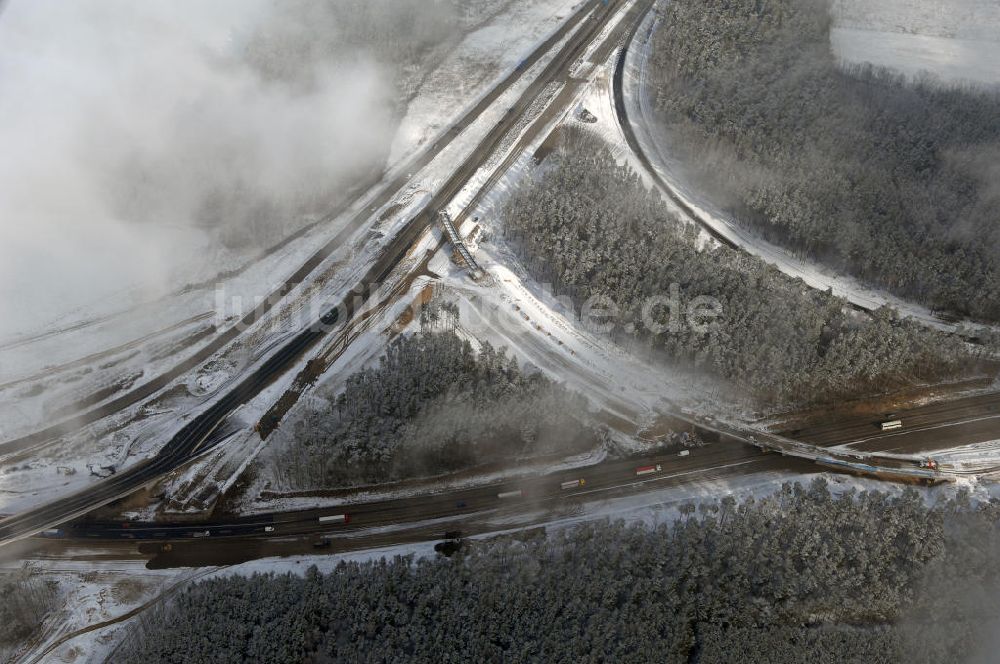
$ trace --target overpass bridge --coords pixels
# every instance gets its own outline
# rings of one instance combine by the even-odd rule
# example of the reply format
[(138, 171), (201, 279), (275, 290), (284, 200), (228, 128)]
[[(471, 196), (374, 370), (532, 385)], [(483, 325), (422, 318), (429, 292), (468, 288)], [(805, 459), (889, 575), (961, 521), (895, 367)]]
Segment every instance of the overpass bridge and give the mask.
[(461, 259), (469, 269), (474, 280), (479, 280), (487, 274), (484, 269), (478, 264), (465, 243), (449, 214), (442, 209), (439, 213), (439, 217), (442, 227), (450, 242), (453, 246)]

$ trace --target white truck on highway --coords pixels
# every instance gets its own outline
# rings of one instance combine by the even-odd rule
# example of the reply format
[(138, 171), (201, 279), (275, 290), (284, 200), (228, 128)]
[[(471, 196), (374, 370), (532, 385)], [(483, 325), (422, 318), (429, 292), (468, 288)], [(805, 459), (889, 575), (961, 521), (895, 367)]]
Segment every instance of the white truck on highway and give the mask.
[(321, 523), (338, 523), (345, 524), (349, 522), (349, 516), (346, 514), (338, 514), (340, 515), (322, 516), (317, 519)]

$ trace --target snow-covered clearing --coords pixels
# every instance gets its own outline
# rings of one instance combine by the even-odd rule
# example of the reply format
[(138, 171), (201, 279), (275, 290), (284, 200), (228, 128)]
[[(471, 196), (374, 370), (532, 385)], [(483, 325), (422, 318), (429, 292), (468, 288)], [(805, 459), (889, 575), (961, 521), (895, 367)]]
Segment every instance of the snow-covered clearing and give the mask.
[(996, 31), (1000, 22), (1000, 5), (994, 0), (880, 0), (876, 3), (869, 0), (834, 0), (831, 13), (836, 25), (842, 27), (913, 34), (920, 34), (967, 39), (1000, 41), (1000, 34)]
[(864, 0), (835, 0), (832, 11), (834, 26), (831, 32), (831, 48), (837, 56), (849, 63), (867, 63), (892, 68), (912, 77), (929, 74), (943, 82), (987, 86), (1000, 85), (1000, 12), (1000, 3), (990, 0), (883, 0), (875, 3)]
[(82, 547), (65, 547), (57, 543), (30, 554), (27, 562), (11, 561), (0, 563), (0, 570), (15, 571), (27, 564), (34, 573), (57, 585), (57, 610), (44, 621), (39, 638), (12, 661), (29, 662), (102, 662), (124, 635), (123, 627), (128, 624), (128, 619), (169, 596), (173, 591), (194, 580), (208, 575), (213, 569), (147, 570), (145, 557), (129, 553), (126, 548), (120, 547), (110, 552), (98, 552)]
[(975, 40), (850, 28), (833, 28), (830, 35), (833, 52), (842, 60), (849, 63), (865, 63), (892, 68), (917, 80), (928, 74), (944, 83), (987, 87), (1000, 86), (1000, 41)]

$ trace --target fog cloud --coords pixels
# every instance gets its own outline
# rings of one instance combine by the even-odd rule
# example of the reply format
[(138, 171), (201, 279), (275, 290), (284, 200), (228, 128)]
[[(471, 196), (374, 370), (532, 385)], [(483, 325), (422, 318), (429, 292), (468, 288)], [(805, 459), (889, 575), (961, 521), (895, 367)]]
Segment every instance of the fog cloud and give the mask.
[[(263, 31), (276, 31), (291, 18), (281, 4), (255, 0), (14, 0), (0, 17), (0, 338), (110, 294), (150, 297), (165, 291), (222, 244), (236, 248), (272, 243), (289, 220), (325, 210), (343, 185), (381, 162), (391, 137), (391, 87), (375, 63), (355, 54), (348, 60), (310, 57), (292, 81), (262, 70), (260, 53), (248, 58), (248, 49)], [(331, 34), (314, 34), (313, 40), (334, 39)]]

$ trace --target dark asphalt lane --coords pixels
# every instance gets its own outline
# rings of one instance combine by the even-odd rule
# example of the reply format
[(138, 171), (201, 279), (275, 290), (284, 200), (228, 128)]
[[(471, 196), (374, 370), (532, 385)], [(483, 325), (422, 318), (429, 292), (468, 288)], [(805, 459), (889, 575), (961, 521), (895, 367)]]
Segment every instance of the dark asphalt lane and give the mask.
[[(860, 451), (911, 454), (929, 453), (941, 449), (996, 440), (1000, 440), (1000, 393), (990, 393), (943, 401), (883, 414), (879, 416), (840, 416), (834, 421), (782, 432), (784, 436), (825, 447), (848, 445)], [(901, 429), (881, 431), (881, 422), (897, 418), (904, 424)]]
[[(816, 472), (823, 470), (807, 461), (765, 453), (734, 440), (725, 440), (679, 455), (677, 450), (642, 457), (606, 461), (600, 464), (511, 481), (366, 502), (345, 502), (331, 507), (200, 522), (164, 523), (79, 521), (65, 528), (62, 543), (78, 548), (86, 540), (96, 545), (111, 542), (135, 542), (145, 554), (153, 556), (150, 567), (189, 566), (229, 564), (268, 556), (347, 551), (402, 543), (439, 540), (459, 532), (466, 536), (512, 527), (531, 526), (583, 512), (589, 503), (655, 490), (702, 484), (710, 492), (710, 483), (759, 474), (767, 471)], [(320, 517), (347, 514), (348, 524), (320, 523)], [(639, 468), (653, 468), (651, 472), (638, 475)], [(500, 495), (521, 492), (507, 497)]]

